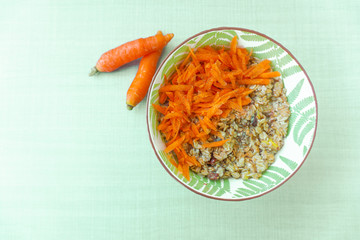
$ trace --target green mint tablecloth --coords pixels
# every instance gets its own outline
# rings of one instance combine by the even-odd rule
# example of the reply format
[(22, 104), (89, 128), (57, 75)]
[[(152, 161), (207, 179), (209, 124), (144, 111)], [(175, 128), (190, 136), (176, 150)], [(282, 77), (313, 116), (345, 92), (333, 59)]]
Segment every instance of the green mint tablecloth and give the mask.
[[(144, 0), (114, 1), (72, 0), (54, 1), (5, 1), (1, 2), (0, 27), (0, 240), (151, 239), (360, 239), (359, 135), (360, 103), (358, 96), (360, 85), (360, 68), (357, 63), (360, 52), (360, 3), (356, 0), (334, 1), (234, 1), (148, 1)], [(118, 71), (90, 78), (86, 75), (103, 52), (129, 40), (152, 35), (161, 30), (165, 33), (173, 32), (175, 36), (163, 52), (162, 59), (177, 45), (187, 38), (203, 30), (220, 26), (241, 27), (259, 31), (279, 41), (294, 54), (306, 70), (316, 90), (319, 109), (319, 123), (315, 143), (309, 157), (297, 174), (280, 188), (260, 198), (241, 202), (225, 202), (208, 199), (191, 192), (172, 179), (159, 163), (149, 143), (146, 126), (144, 101), (132, 111), (127, 111), (125, 103), (126, 92), (137, 70), (137, 60)]]

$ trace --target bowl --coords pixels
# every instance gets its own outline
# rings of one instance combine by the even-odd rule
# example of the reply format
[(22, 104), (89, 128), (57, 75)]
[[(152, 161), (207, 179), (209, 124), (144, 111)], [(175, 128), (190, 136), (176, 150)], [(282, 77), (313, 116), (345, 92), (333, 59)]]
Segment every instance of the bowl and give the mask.
[[(318, 108), (314, 88), (305, 70), (290, 51), (273, 39), (261, 33), (251, 30), (232, 27), (222, 27), (203, 31), (187, 39), (170, 52), (160, 65), (152, 80), (147, 97), (146, 116), (149, 138), (156, 156), (168, 174), (188, 189), (202, 196), (218, 200), (233, 201), (238, 201), (250, 199), (262, 196), (276, 189), (292, 177), (300, 168), (309, 154), (315, 138), (318, 118)], [(223, 45), (228, 46), (234, 36), (238, 36), (238, 45), (253, 51), (253, 56), (262, 59), (268, 59), (272, 61), (272, 67), (274, 71), (279, 71), (285, 87), (291, 113), (289, 123), (288, 133), (284, 141), (284, 146), (275, 156), (275, 161), (263, 174), (259, 179), (222, 179), (214, 181), (190, 171), (190, 181), (187, 181), (169, 161), (168, 155), (164, 153), (165, 143), (157, 129), (158, 121), (158, 114), (151, 104), (159, 102), (159, 88), (164, 80), (164, 75), (169, 76), (176, 70), (175, 68), (187, 55), (190, 47), (195, 49), (206, 45), (219, 46)]]

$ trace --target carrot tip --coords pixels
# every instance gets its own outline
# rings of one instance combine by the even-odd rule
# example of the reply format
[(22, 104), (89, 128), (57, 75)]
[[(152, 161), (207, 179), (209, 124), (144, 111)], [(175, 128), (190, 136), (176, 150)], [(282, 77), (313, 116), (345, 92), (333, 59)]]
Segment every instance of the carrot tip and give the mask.
[(127, 108), (128, 110), (132, 110), (134, 107), (130, 105), (127, 104)]
[(174, 36), (174, 34), (172, 33), (167, 34), (165, 36), (166, 42), (169, 42)]
[(91, 68), (91, 70), (89, 74), (89, 76), (93, 76), (99, 72), (96, 67), (92, 67), (94, 68)]

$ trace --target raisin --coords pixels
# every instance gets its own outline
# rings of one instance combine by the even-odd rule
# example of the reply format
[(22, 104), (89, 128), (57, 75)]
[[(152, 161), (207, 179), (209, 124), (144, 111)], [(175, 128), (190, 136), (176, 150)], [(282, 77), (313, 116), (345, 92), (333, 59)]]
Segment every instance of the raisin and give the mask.
[(252, 116), (251, 119), (251, 123), (253, 127), (256, 127), (258, 122), (256, 114)]
[(215, 158), (211, 158), (211, 159), (208, 164), (212, 166), (214, 166), (216, 163), (216, 159)]
[(215, 180), (219, 179), (219, 174), (217, 173), (211, 172), (208, 174), (208, 178), (211, 180)]

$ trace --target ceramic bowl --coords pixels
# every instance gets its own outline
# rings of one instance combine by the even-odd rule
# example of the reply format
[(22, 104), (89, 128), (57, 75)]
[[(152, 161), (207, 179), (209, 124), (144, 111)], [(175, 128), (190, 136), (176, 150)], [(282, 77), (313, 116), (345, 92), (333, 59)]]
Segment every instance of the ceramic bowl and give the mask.
[[(159, 67), (153, 78), (148, 94), (146, 112), (147, 124), (150, 141), (156, 156), (169, 175), (191, 191), (206, 197), (220, 200), (237, 201), (255, 198), (270, 192), (279, 187), (293, 176), (300, 168), (309, 154), (315, 138), (318, 115), (316, 98), (313, 86), (305, 70), (290, 51), (273, 39), (261, 33), (247, 29), (222, 27), (201, 32), (187, 39), (171, 51)], [(253, 56), (262, 59), (268, 59), (272, 61), (272, 67), (274, 71), (279, 71), (284, 84), (291, 111), (288, 134), (285, 139), (284, 145), (280, 151), (276, 154), (275, 161), (263, 174), (262, 178), (245, 180), (229, 178), (231, 179), (213, 181), (194, 173), (190, 172), (190, 181), (186, 180), (168, 160), (168, 155), (164, 153), (165, 145), (160, 133), (157, 129), (158, 121), (158, 115), (151, 104), (158, 103), (159, 95), (158, 90), (164, 79), (164, 75), (169, 76), (175, 71), (175, 66), (180, 63), (187, 55), (190, 47), (195, 49), (206, 45), (217, 46), (229, 46), (231, 40), (234, 36), (238, 36), (238, 45), (253, 50)]]

